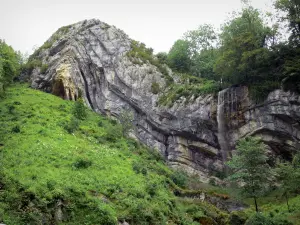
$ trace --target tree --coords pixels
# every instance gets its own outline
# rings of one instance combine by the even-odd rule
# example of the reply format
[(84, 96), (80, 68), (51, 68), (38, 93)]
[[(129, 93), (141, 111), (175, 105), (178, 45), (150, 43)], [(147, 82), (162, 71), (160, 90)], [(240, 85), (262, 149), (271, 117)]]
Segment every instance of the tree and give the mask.
[(229, 181), (233, 181), (237, 182), (240, 186), (239, 190), (241, 195), (244, 197), (249, 197), (254, 199), (255, 207), (258, 213), (258, 209), (257, 198), (263, 196), (267, 191), (274, 176), (272, 171), (269, 166), (267, 162), (268, 156), (267, 158), (266, 147), (259, 138), (249, 137), (248, 138), (240, 140), (237, 145), (237, 149), (236, 153), (229, 162), (227, 162), (228, 167), (234, 172), (227, 178)]
[(283, 196), (285, 197), (288, 210), (289, 211), (290, 211), (289, 202), (289, 198), (290, 194), (300, 189), (300, 155), (298, 152), (293, 158), (293, 159), (292, 163), (288, 162), (282, 163), (280, 163), (276, 169), (277, 178), (280, 183), (280, 188), (282, 191)]
[(213, 70), (216, 59), (217, 53), (216, 55), (217, 50), (216, 47), (218, 43), (218, 37), (212, 25), (207, 24), (203, 24), (198, 27), (198, 29), (189, 31), (185, 33), (184, 38), (188, 42), (189, 46), (189, 51), (191, 60), (191, 64), (190, 71), (193, 75), (205, 78), (213, 79), (215, 78), (214, 74), (215, 74)]
[(260, 74), (258, 70), (261, 63), (265, 63), (269, 51), (266, 45), (269, 39), (274, 33), (271, 28), (267, 26), (263, 23), (263, 19), (261, 13), (256, 9), (248, 5), (242, 10), (242, 12), (234, 16), (234, 18), (223, 25), (221, 34), (220, 35), (220, 48), (219, 55), (215, 64), (214, 71), (224, 80), (234, 84), (254, 82), (258, 80)]
[(124, 137), (128, 136), (129, 132), (133, 130), (133, 122), (134, 118), (133, 117), (133, 113), (131, 111), (127, 110), (122, 110), (119, 116), (119, 120), (121, 124), (122, 128), (122, 132)]
[(168, 54), (168, 65), (173, 69), (179, 72), (183, 72), (184, 73), (189, 72), (191, 63), (189, 48), (189, 44), (187, 41), (179, 39), (179, 40), (176, 41), (170, 50)]
[(284, 12), (284, 16), (281, 17), (282, 20), (288, 22), (288, 27), (291, 32), (290, 41), (296, 43), (298, 46), (300, 43), (300, 1), (298, 0), (276, 0), (275, 3), (275, 8), (280, 11)]
[(208, 50), (213, 48), (217, 46), (218, 39), (217, 35), (212, 25), (208, 24), (203, 24), (198, 27), (198, 29), (189, 31), (184, 34), (184, 38), (188, 43), (189, 41), (189, 49), (192, 55), (194, 55), (198, 54), (203, 50)]
[(14, 51), (12, 47), (7, 45), (4, 40), (0, 40), (0, 94), (4, 91), (5, 87), (10, 84), (20, 71), (20, 56)]
[(168, 64), (167, 63), (168, 54), (165, 52), (160, 52), (156, 54), (156, 56), (160, 63), (164, 64)]
[(87, 115), (87, 110), (86, 106), (85, 106), (82, 98), (79, 98), (75, 103), (73, 108), (73, 112), (72, 112), (75, 118), (81, 120), (82, 120), (86, 119)]

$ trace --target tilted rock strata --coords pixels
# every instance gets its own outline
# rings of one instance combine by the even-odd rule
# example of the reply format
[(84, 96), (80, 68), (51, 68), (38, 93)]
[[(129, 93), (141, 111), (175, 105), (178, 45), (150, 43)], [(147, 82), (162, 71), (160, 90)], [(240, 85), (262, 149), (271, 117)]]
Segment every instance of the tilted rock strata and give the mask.
[[(81, 94), (88, 106), (98, 113), (118, 117), (123, 109), (132, 111), (134, 115), (135, 135), (140, 141), (155, 149), (159, 150), (171, 166), (183, 168), (192, 173), (197, 173), (203, 181), (208, 181), (209, 174), (222, 171), (222, 153), (218, 141), (217, 110), (218, 100), (214, 95), (200, 96), (191, 103), (177, 102), (170, 108), (158, 106), (158, 95), (151, 93), (151, 86), (153, 82), (158, 83), (162, 91), (166, 88), (166, 80), (157, 67), (149, 63), (139, 64), (134, 64), (126, 54), (131, 48), (131, 41), (125, 33), (118, 29), (97, 20), (90, 20), (71, 25), (67, 33), (62, 33), (60, 38), (49, 48), (41, 51), (37, 57), (50, 66), (43, 75), (39, 68), (34, 69), (31, 75), (31, 87), (46, 91), (70, 100), (76, 100)], [(299, 109), (300, 101), (299, 97), (279, 90), (270, 94), (266, 105), (254, 105), (249, 101), (247, 87), (229, 88), (224, 108), (228, 115), (226, 129), (228, 129), (227, 140), (232, 149), (239, 138), (252, 134), (262, 135), (266, 141), (278, 154), (282, 151), (292, 151), (299, 140)], [(234, 97), (229, 93), (236, 93)], [(173, 76), (171, 70), (169, 75)], [(285, 139), (281, 139), (283, 135)]]

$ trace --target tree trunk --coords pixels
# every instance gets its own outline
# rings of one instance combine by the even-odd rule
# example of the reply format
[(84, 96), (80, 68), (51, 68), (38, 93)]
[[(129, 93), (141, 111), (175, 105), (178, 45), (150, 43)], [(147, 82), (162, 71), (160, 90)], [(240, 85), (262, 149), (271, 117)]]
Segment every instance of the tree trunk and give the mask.
[(254, 199), (256, 211), (258, 214), (258, 207), (256, 197), (254, 197)]

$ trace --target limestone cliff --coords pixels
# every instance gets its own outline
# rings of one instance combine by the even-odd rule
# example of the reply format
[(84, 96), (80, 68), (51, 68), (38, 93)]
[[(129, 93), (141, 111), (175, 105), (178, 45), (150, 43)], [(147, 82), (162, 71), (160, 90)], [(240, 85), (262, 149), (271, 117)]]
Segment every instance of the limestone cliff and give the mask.
[(46, 91), (70, 100), (76, 100), (81, 92), (87, 105), (96, 112), (116, 117), (125, 109), (132, 111), (134, 115), (135, 135), (140, 141), (157, 150), (162, 154), (172, 167), (179, 167), (198, 174), (206, 182), (209, 174), (215, 175), (222, 170), (222, 160), (226, 159), (234, 147), (237, 140), (248, 135), (261, 135), (274, 154), (289, 157), (292, 151), (295, 151), (300, 141), (300, 97), (292, 93), (277, 90), (271, 93), (265, 103), (258, 105), (252, 103), (248, 95), (247, 87), (234, 87), (221, 91), (218, 98), (212, 95), (200, 96), (192, 102), (187, 104), (182, 101), (176, 102), (171, 108), (159, 106), (158, 102), (159, 94), (155, 94), (151, 87), (155, 84), (162, 90), (166, 89), (171, 76), (177, 82), (171, 70), (165, 67), (168, 74), (163, 74), (159, 68), (149, 62), (144, 62), (138, 59), (133, 60), (127, 55), (132, 47), (132, 40), (122, 31), (97, 20), (90, 20), (77, 23), (59, 30), (45, 43), (51, 43), (51, 46), (41, 48), (33, 57), (41, 60), (43, 65), (48, 65), (46, 72), (36, 66), (31, 73), (30, 78), (32, 87)]

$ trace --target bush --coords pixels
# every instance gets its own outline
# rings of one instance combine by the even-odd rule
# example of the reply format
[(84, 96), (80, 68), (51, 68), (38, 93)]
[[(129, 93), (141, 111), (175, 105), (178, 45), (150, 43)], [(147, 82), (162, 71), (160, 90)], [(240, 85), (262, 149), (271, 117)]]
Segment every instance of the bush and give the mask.
[(87, 115), (87, 110), (83, 102), (83, 100), (84, 99), (80, 98), (75, 102), (73, 109), (73, 112), (72, 112), (75, 118), (80, 119), (78, 120), (82, 120), (86, 119)]
[(106, 134), (104, 135), (104, 139), (109, 142), (114, 142), (121, 138), (122, 136), (121, 130), (122, 132), (122, 130), (120, 126), (118, 125), (108, 125), (106, 128)]
[(124, 137), (128, 136), (129, 133), (132, 129), (133, 131), (133, 113), (131, 111), (127, 110), (124, 110), (120, 113), (119, 118), (122, 128), (122, 132)]
[(158, 83), (156, 82), (152, 82), (151, 88), (151, 92), (154, 94), (158, 94), (160, 91), (160, 87)]
[(230, 215), (229, 219), (230, 221), (230, 225), (238, 225), (245, 224), (245, 223), (247, 219), (247, 214), (246, 216), (245, 212), (241, 211), (233, 211)]
[(42, 64), (41, 68), (40, 69), (41, 73), (44, 74), (47, 70), (49, 66), (47, 65), (49, 64)]
[(259, 213), (256, 213), (248, 219), (245, 224), (246, 225), (275, 225), (273, 221), (267, 217), (266, 217)]
[(15, 106), (13, 105), (9, 105), (7, 106), (9, 114), (13, 114), (15, 111)]
[(72, 117), (70, 121), (69, 120), (68, 124), (65, 125), (64, 128), (67, 132), (71, 134), (72, 133), (77, 130), (78, 130), (79, 126), (79, 120), (76, 118)]
[(136, 161), (134, 161), (132, 165), (132, 167), (133, 171), (137, 173), (138, 174), (140, 173), (144, 175), (144, 176), (147, 175), (147, 169), (143, 163)]
[(172, 181), (178, 186), (184, 188), (186, 187), (187, 183), (187, 176), (186, 172), (180, 170), (176, 170), (171, 176)]
[(21, 126), (17, 125), (12, 128), (12, 132), (16, 133), (20, 133), (21, 131), (20, 127)]
[(74, 164), (73, 162), (73, 167), (77, 169), (85, 169), (91, 166), (92, 165), (92, 161), (91, 161), (87, 159), (78, 159)]

